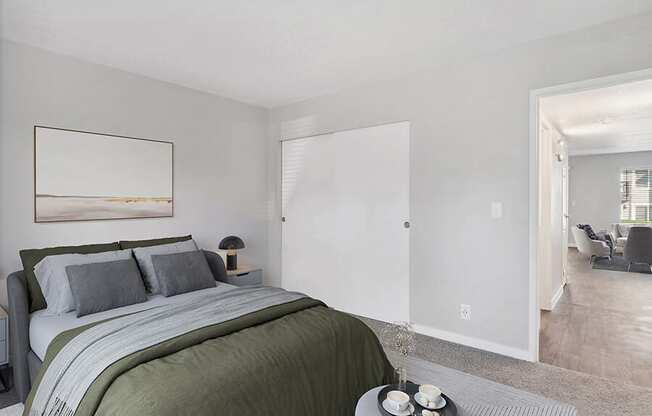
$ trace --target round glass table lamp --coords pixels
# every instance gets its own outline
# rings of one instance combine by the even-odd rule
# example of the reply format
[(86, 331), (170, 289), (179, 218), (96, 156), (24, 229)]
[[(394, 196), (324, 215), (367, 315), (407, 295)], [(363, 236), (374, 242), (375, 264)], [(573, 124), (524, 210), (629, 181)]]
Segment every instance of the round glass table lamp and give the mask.
[(237, 270), (237, 250), (245, 248), (245, 245), (242, 239), (236, 236), (228, 236), (221, 240), (219, 245), (219, 249), (223, 250), (227, 250), (227, 259), (226, 270)]

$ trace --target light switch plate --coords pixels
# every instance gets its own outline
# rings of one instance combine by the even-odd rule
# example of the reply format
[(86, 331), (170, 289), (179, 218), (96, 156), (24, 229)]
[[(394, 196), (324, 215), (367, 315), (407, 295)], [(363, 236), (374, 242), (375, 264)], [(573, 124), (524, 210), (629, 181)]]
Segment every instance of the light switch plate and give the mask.
[(491, 205), (491, 214), (492, 218), (497, 219), (502, 218), (503, 214), (503, 207), (501, 202), (492, 202)]

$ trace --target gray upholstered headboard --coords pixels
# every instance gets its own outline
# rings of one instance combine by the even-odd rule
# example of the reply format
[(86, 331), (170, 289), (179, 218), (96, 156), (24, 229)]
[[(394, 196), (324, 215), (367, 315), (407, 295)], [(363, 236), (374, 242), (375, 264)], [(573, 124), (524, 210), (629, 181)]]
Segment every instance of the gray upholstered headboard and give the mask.
[(7, 285), (9, 312), (9, 329), (10, 333), (9, 340), (10, 362), (13, 368), (13, 383), (18, 395), (19, 399), (24, 402), (29, 392), (31, 384), (28, 361), (28, 353), (31, 351), (29, 339), (29, 300), (25, 275), (23, 271), (18, 271), (9, 275), (7, 279)]
[(217, 253), (205, 250), (202, 250), (204, 253), (216, 281), (226, 281), (227, 274), (225, 265), (223, 260), (221, 256)]
[[(31, 350), (29, 338), (29, 323), (30, 319), (29, 308), (29, 299), (25, 274), (21, 271), (16, 271), (7, 277), (7, 286), (9, 310), (10, 352), (11, 356), (10, 361), (13, 368), (13, 383), (20, 400), (24, 403), (31, 388), (31, 383), (42, 363)], [(226, 281), (226, 269), (221, 256), (213, 252), (203, 250), (213, 275), (217, 281)]]

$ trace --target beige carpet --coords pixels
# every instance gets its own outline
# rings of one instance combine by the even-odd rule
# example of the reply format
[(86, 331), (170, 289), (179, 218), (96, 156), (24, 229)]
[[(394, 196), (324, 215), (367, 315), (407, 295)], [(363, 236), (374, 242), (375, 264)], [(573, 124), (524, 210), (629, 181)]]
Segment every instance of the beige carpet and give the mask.
[(577, 416), (576, 409), (571, 405), (554, 400), (481, 377), (479, 377), (414, 357), (405, 358), (392, 351), (388, 351), (388, 357), (395, 367), (401, 366), (406, 368), (409, 379), (418, 384), (436, 384), (455, 402), (459, 416)]
[(23, 408), (23, 404), (16, 404), (9, 407), (2, 409), (0, 409), (0, 416), (18, 416), (22, 415)]
[[(652, 389), (648, 389), (556, 367), (541, 363), (531, 363), (424, 336), (418, 335), (417, 350), (414, 355), (419, 358), (447, 367), (455, 369), (575, 406), (579, 416), (652, 416)], [(381, 327), (379, 322), (363, 319), (373, 330), (378, 331)]]

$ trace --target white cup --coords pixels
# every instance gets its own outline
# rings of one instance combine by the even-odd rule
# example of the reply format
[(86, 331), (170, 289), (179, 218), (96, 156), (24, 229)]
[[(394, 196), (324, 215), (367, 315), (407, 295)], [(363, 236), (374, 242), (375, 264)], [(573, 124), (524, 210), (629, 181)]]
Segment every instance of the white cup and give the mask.
[(428, 402), (434, 402), (436, 403), (439, 399), (441, 395), (441, 390), (437, 387), (433, 385), (428, 384), (424, 384), (419, 386), (419, 391), (424, 398), (428, 400)]
[(403, 411), (407, 409), (409, 405), (409, 397), (406, 393), (396, 390), (392, 390), (387, 395), (387, 402), (389, 407), (394, 410), (399, 411)]

